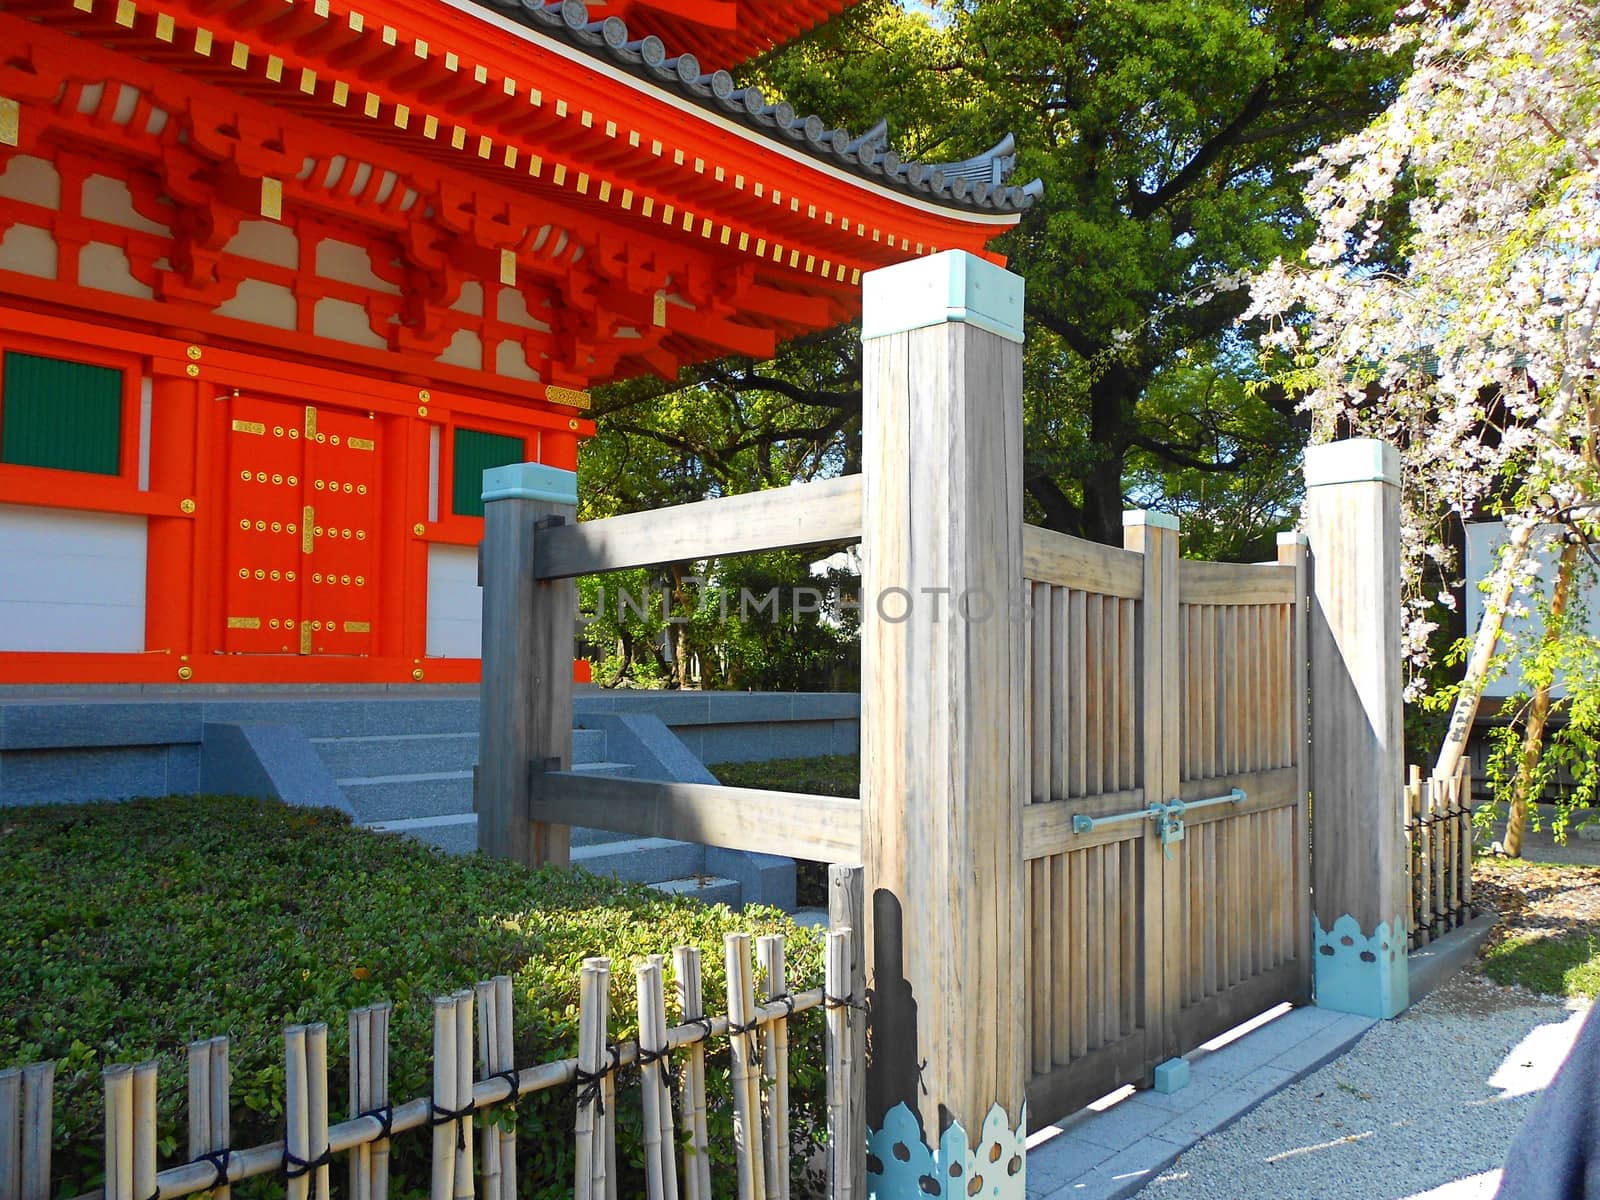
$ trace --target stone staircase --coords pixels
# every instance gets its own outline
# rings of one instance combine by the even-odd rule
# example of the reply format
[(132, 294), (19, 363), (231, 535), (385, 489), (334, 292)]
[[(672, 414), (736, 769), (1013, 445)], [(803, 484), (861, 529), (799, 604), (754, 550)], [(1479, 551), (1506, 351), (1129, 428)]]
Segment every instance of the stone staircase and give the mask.
[[(472, 807), (472, 773), (479, 753), (475, 711), (462, 711), (454, 724), (468, 727), (429, 732), (341, 734), (330, 730), (310, 739), (312, 747), (353, 808), (358, 823), (377, 830), (408, 835), (453, 853), (468, 853), (476, 849), (476, 820)], [(740, 904), (743, 896), (740, 881), (707, 873), (705, 847), (658, 838), (636, 838), (600, 830), (577, 828), (572, 833), (572, 863), (591, 872), (646, 883), (666, 893), (692, 895), (708, 903)], [(573, 771), (600, 775), (631, 776), (636, 772), (633, 764), (608, 757), (608, 735), (604, 730), (578, 728), (573, 733)]]

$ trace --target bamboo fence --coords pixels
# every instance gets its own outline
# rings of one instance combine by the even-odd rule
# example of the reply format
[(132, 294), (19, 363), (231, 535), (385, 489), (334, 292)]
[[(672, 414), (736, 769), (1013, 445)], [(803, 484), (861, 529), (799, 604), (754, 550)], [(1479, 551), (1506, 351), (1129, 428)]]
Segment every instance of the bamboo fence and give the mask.
[(1410, 948), (1417, 949), (1466, 922), (1475, 913), (1472, 900), (1472, 869), (1473, 835), (1470, 763), (1463, 761), (1452, 778), (1422, 777), (1421, 768), (1412, 765), (1405, 793), (1406, 836), (1409, 853), (1411, 916)]
[[(787, 1200), (795, 1154), (789, 1126), (789, 1019), (801, 1012), (825, 1009), (830, 1195), (853, 1200), (852, 1148), (866, 1133), (852, 1123), (853, 1032), (861, 1007), (851, 992), (851, 930), (828, 932), (824, 986), (789, 993), (782, 935), (756, 939), (765, 997), (757, 1003), (749, 934), (726, 935), (727, 1016), (705, 1015), (699, 949), (679, 946), (671, 959), (679, 1024), (668, 1026), (666, 960), (656, 955), (635, 967), (639, 1020), (633, 1041), (609, 1038), (610, 960), (590, 957), (581, 965), (578, 1055), (521, 1069), (513, 1065), (512, 980), (504, 975), (434, 1000), (432, 1094), (393, 1105), (388, 1096), (390, 1006), (386, 1002), (349, 1013), (349, 1118), (330, 1123), (326, 1024), (294, 1025), (285, 1029), (285, 1112), (283, 1140), (242, 1149), (229, 1145), (230, 1087), (227, 1038), (201, 1040), (188, 1045), (188, 1158), (163, 1169), (157, 1163), (157, 1063), (114, 1064), (105, 1069), (105, 1186), (76, 1200), (172, 1200), (208, 1191), (228, 1200), (231, 1184), (273, 1174), (284, 1179), (286, 1200), (328, 1200), (333, 1157), (346, 1155), (350, 1200), (387, 1200), (391, 1138), (427, 1127), (432, 1139), (430, 1200), (516, 1200), (517, 1148), (513, 1129), (474, 1116), (548, 1089), (575, 1084), (575, 1200), (615, 1200), (617, 1189), (615, 1101), (625, 1068), (636, 1067), (644, 1114), (642, 1166), (648, 1200), (711, 1200), (707, 1118), (706, 1046), (727, 1037), (731, 1051), (739, 1200)], [(0, 1200), (49, 1200), (54, 1063), (0, 1070)]]

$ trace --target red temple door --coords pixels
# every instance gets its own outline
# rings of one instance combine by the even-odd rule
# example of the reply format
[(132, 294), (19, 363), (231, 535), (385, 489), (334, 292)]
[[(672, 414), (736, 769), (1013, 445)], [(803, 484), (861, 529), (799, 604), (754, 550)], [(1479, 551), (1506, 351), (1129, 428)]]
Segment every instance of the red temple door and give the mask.
[(226, 615), (224, 649), (227, 653), (368, 655), (374, 643), (378, 504), (377, 423), (367, 414), (265, 398), (233, 397), (227, 443)]

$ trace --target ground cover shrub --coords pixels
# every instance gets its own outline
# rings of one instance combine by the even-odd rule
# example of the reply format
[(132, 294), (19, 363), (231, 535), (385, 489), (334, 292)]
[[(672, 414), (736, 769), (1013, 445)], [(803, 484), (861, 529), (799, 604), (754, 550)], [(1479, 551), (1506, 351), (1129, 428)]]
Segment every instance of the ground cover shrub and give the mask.
[(1519, 934), (1505, 939), (1486, 951), (1483, 962), (1484, 974), (1501, 985), (1516, 985), (1544, 995), (1578, 999), (1600, 1000), (1600, 944), (1593, 931), (1580, 929), (1566, 934), (1550, 934), (1540, 931)]
[[(741, 913), (578, 872), (534, 871), (480, 857), (449, 857), (412, 842), (355, 828), (339, 813), (234, 798), (184, 797), (113, 804), (0, 810), (0, 1067), (52, 1058), (57, 1064), (55, 1195), (70, 1197), (101, 1183), (102, 1069), (112, 1063), (160, 1059), (160, 1153), (168, 1166), (186, 1144), (184, 1044), (217, 1034), (230, 1036), (235, 1147), (260, 1144), (282, 1136), (284, 1024), (324, 1020), (329, 1026), (330, 1101), (335, 1120), (344, 1117), (348, 1009), (386, 999), (392, 1001), (390, 1095), (396, 1103), (429, 1093), (432, 998), (500, 973), (515, 979), (516, 1065), (524, 1067), (575, 1054), (579, 965), (590, 954), (612, 957), (612, 1031), (632, 1030), (636, 1012), (632, 966), (646, 955), (688, 943), (701, 947), (708, 1012), (726, 1012), (722, 938), (726, 932), (786, 933), (791, 987), (815, 986), (821, 979), (820, 937), (772, 909), (750, 908)], [(526, 1097), (518, 1107), (520, 1194), (538, 1198), (571, 1195), (573, 1099), (571, 1088)], [(793, 1022), (791, 1080), (796, 1135), (820, 1143), (824, 1123), (821, 1023), (815, 1011)], [(719, 1194), (731, 1194), (732, 1121), (724, 1041), (709, 1066), (711, 1141)], [(398, 1199), (426, 1194), (429, 1138), (414, 1131), (394, 1139), (392, 1188)], [(619, 1163), (639, 1161), (642, 1124), (636, 1088), (627, 1087), (618, 1106)], [(235, 1190), (243, 1198), (281, 1194), (282, 1178), (265, 1177)], [(642, 1180), (623, 1176), (621, 1194), (643, 1194)]]
[[(859, 755), (824, 755), (810, 757), (716, 764), (708, 768), (717, 779), (726, 786), (755, 788), (836, 797), (855, 798), (859, 797), (860, 761)], [(828, 864), (797, 859), (796, 895), (799, 907), (826, 907), (828, 903)]]

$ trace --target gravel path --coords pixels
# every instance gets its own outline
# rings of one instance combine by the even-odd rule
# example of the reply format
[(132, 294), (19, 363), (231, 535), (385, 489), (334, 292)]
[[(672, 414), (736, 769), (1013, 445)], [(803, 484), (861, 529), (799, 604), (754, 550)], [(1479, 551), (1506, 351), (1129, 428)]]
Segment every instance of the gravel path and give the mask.
[(1535, 1099), (1566, 1055), (1584, 1015), (1559, 1003), (1499, 987), (1474, 975), (1461, 975), (1397, 1020), (1378, 1024), (1346, 1055), (1269, 1099), (1228, 1128), (1192, 1147), (1139, 1193), (1151, 1200), (1356, 1200), (1398, 1200), (1426, 1195), (1430, 1200), (1485, 1200), (1493, 1194), (1506, 1149)]

